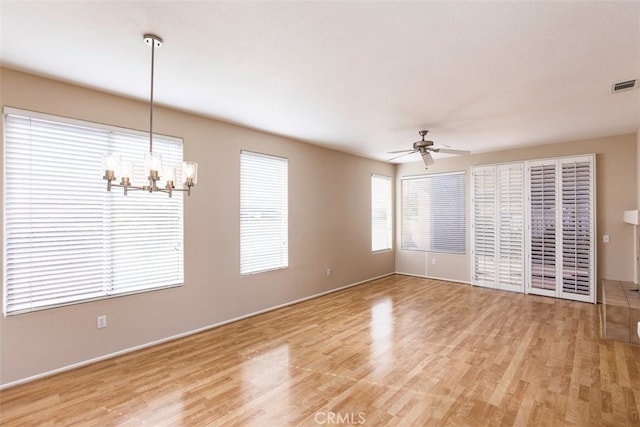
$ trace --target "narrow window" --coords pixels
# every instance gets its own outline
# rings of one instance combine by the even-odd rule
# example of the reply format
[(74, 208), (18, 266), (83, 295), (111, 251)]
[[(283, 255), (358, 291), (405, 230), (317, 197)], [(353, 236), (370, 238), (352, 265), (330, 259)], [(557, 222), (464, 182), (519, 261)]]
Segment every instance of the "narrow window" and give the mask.
[(371, 233), (372, 251), (377, 251), (388, 250), (392, 248), (392, 192), (391, 177), (375, 175), (371, 175)]
[(240, 273), (245, 275), (288, 267), (288, 159), (246, 151), (241, 151), (240, 216)]

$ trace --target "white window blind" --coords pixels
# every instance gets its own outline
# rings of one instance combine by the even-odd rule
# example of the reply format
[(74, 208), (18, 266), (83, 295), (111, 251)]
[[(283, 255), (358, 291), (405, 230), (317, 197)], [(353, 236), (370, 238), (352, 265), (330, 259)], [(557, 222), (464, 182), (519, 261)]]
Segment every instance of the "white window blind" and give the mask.
[(377, 175), (371, 175), (371, 203), (372, 251), (378, 251), (391, 249), (392, 245), (392, 186), (390, 177)]
[(241, 151), (240, 224), (240, 272), (244, 275), (288, 267), (288, 159), (245, 151)]
[(401, 246), (403, 250), (413, 250), (460, 254), (465, 254), (466, 237), (465, 172), (460, 172), (429, 175), (415, 177), (407, 177), (402, 179), (402, 203)]
[[(5, 108), (4, 229), (4, 314), (13, 314), (106, 297), (181, 285), (183, 281), (183, 197), (133, 192), (126, 196), (117, 191), (107, 192), (103, 174), (102, 156), (108, 152), (118, 152), (137, 164), (132, 182), (141, 183), (146, 181), (143, 165), (144, 153), (148, 151), (148, 134), (124, 129)], [(179, 175), (182, 158), (182, 140), (175, 138), (155, 136), (153, 150), (162, 154), (165, 162), (176, 166)]]

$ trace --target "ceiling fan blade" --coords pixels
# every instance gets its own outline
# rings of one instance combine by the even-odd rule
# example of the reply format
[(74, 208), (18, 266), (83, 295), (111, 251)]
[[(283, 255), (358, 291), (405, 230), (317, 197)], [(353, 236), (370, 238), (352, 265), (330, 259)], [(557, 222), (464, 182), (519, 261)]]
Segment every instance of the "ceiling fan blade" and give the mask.
[(415, 152), (417, 150), (411, 149), (405, 149), (407, 150), (401, 150), (387, 152), (390, 154), (403, 153)]
[(463, 155), (469, 154), (472, 152), (465, 150), (459, 150), (453, 149), (441, 148), (436, 151), (440, 153), (452, 154)]
[(425, 151), (422, 155), (423, 161), (426, 167), (427, 167), (435, 163), (434, 160), (429, 151)]
[[(393, 157), (389, 159), (386, 160), (388, 161), (392, 161), (399, 158), (404, 156), (407, 155), (412, 154), (418, 151), (414, 150), (409, 150), (408, 152), (404, 152), (404, 153), (397, 156)], [(393, 153), (392, 151), (391, 153)]]

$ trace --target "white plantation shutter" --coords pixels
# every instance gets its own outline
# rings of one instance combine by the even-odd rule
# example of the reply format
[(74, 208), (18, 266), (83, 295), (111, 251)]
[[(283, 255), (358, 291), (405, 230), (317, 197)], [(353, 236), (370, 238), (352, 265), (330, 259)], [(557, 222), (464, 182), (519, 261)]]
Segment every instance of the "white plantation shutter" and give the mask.
[(473, 283), (477, 285), (523, 292), (524, 276), (524, 183), (522, 163), (482, 166), (473, 168), (473, 217), (472, 221), (474, 230), (473, 236)]
[(473, 207), (472, 211), (473, 217), (473, 278), (474, 284), (485, 286), (493, 286), (496, 281), (496, 236), (497, 232), (496, 215), (496, 199), (497, 189), (496, 170), (495, 166), (474, 167), (472, 171), (473, 177)]
[(594, 242), (592, 230), (593, 226), (593, 182), (592, 163), (588, 157), (582, 159), (561, 161), (562, 175), (562, 207), (563, 211), (562, 226), (562, 288), (563, 296), (585, 296), (590, 297), (595, 286), (592, 273), (593, 267), (593, 246)]
[(391, 249), (392, 245), (392, 186), (390, 177), (372, 174), (371, 179), (371, 201), (372, 251), (378, 251)]
[(265, 271), (286, 268), (288, 264), (288, 161), (284, 158), (255, 153), (247, 151), (241, 151), (240, 223), (240, 270), (243, 275)]
[(524, 287), (524, 174), (522, 162), (514, 164), (497, 165), (498, 181), (498, 220), (499, 242), (498, 275), (498, 288), (505, 289), (523, 291)]
[[(183, 281), (183, 240), (182, 197), (179, 193), (170, 199), (167, 195), (132, 192), (125, 196), (116, 188), (107, 193), (102, 160), (104, 153), (117, 152), (139, 165), (132, 183), (146, 182), (143, 166), (144, 153), (148, 151), (148, 134), (51, 116), (5, 108), (4, 229), (4, 314), (14, 314), (110, 296), (180, 285)], [(164, 163), (180, 166), (182, 161), (182, 140), (155, 136), (153, 150), (162, 154)]]
[(595, 302), (595, 247), (594, 243), (595, 227), (594, 198), (595, 157), (591, 155), (529, 162), (529, 196), (530, 202), (529, 223), (530, 229), (528, 238), (531, 255), (529, 278), (529, 292), (588, 302)]
[(465, 172), (460, 172), (428, 175), (416, 177), (406, 177), (402, 179), (402, 206), (401, 247), (405, 250), (413, 250), (460, 254), (464, 254), (466, 247), (466, 215), (465, 192)]
[(531, 162), (530, 167), (530, 278), (530, 286), (535, 289), (554, 292), (550, 295), (555, 295), (556, 283), (556, 212), (556, 161), (545, 161)]

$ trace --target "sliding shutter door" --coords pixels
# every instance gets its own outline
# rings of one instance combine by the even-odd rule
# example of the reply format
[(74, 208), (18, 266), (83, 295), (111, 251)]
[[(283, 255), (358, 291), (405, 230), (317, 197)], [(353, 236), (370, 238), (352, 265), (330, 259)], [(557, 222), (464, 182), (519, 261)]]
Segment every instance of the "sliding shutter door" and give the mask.
[(556, 266), (557, 250), (556, 233), (557, 214), (556, 203), (556, 163), (553, 159), (549, 161), (538, 161), (529, 163), (530, 169), (529, 183), (530, 195), (529, 217), (530, 223), (529, 246), (530, 250), (529, 269), (529, 293), (551, 296), (556, 296), (556, 279), (557, 275)]
[(473, 284), (481, 286), (520, 292), (524, 291), (524, 179), (522, 162), (512, 164), (492, 165), (473, 168), (473, 243)]
[(595, 247), (594, 243), (595, 229), (594, 198), (595, 156), (586, 156), (529, 162), (529, 223), (528, 246), (530, 255), (528, 289), (529, 293), (552, 296), (587, 302), (595, 302)]
[(561, 160), (562, 180), (562, 209), (563, 213), (562, 224), (562, 286), (561, 290), (563, 298), (595, 302), (594, 264), (593, 205), (593, 182), (592, 159), (588, 157), (571, 160)]
[(473, 258), (473, 284), (486, 287), (495, 287), (496, 277), (496, 234), (497, 230), (496, 223), (496, 166), (491, 166), (473, 167), (472, 176), (473, 188), (472, 192), (473, 218), (472, 222), (473, 230), (472, 238)]
[(524, 292), (524, 176), (522, 162), (513, 164), (497, 165), (498, 185), (497, 195), (498, 199), (497, 211), (498, 225), (498, 275), (497, 288), (520, 292)]

